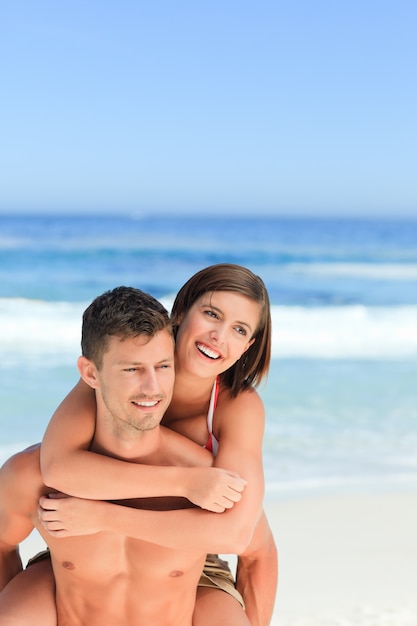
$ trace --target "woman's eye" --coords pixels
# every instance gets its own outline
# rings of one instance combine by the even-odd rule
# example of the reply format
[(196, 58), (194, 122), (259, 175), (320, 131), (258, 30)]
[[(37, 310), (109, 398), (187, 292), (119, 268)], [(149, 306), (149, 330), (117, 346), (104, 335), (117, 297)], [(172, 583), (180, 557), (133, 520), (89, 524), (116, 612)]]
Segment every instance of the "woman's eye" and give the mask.
[(209, 316), (217, 319), (218, 317), (218, 316), (214, 311), (210, 310), (206, 310), (205, 313)]
[(242, 335), (245, 336), (247, 335), (247, 331), (242, 327), (236, 327), (237, 332)]

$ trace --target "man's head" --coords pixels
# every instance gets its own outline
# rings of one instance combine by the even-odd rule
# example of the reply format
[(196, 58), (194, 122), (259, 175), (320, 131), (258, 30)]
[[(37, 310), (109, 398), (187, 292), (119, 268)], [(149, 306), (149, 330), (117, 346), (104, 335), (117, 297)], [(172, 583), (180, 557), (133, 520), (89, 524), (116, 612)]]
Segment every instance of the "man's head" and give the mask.
[(99, 370), (101, 366), (103, 355), (107, 350), (110, 337), (116, 337), (122, 341), (142, 335), (152, 338), (158, 332), (164, 330), (172, 333), (168, 312), (162, 304), (150, 295), (135, 288), (122, 286), (106, 292), (94, 299), (85, 311), (83, 315), (81, 347), (83, 356), (93, 362)]
[(131, 287), (118, 287), (97, 297), (84, 312), (82, 332), (82, 355), (79, 359), (78, 366), (84, 381), (96, 390), (98, 418), (104, 417), (108, 424), (113, 424), (113, 430), (127, 432), (149, 430), (158, 425), (171, 399), (174, 381), (174, 345), (170, 320), (166, 309), (150, 295)]

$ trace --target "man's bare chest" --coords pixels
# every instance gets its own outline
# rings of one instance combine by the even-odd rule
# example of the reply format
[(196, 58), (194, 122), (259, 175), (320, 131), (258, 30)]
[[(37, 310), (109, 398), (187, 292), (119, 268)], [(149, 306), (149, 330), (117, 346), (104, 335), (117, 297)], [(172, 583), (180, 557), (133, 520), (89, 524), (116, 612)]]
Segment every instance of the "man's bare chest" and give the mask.
[(201, 571), (204, 560), (201, 555), (194, 555), (187, 551), (174, 550), (112, 532), (101, 532), (89, 535), (65, 538), (53, 538), (45, 531), (38, 521), (36, 526), (50, 549), (54, 571), (58, 583), (60, 579), (82, 584), (108, 585), (117, 579), (122, 578), (134, 585), (136, 581), (143, 583), (143, 578), (158, 583), (177, 577), (195, 576), (197, 571)]

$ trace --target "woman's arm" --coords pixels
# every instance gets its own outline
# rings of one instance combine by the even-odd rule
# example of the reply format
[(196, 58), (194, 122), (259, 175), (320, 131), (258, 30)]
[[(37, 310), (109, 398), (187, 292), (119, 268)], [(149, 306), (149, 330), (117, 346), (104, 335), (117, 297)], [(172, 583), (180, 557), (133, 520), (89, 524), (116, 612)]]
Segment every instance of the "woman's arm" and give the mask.
[[(220, 516), (207, 511), (198, 510), (152, 511), (135, 509), (103, 502), (91, 502), (71, 498), (59, 500), (41, 498), (40, 516), (46, 529), (56, 536), (65, 536), (92, 533), (102, 530), (121, 532), (126, 535), (175, 549), (199, 550), (203, 552), (242, 553), (250, 543), (256, 525), (261, 515), (264, 487), (262, 464), (262, 442), (264, 426), (264, 408), (256, 391), (247, 391), (233, 400), (233, 412), (228, 402), (223, 402), (220, 426), (220, 445), (216, 463), (243, 476), (248, 483), (240, 501)], [(88, 525), (81, 527), (82, 520), (88, 518)]]
[(257, 393), (253, 392), (252, 396), (248, 393), (240, 394), (240, 398), (248, 405), (242, 414), (243, 418), (232, 410), (234, 400), (224, 403), (224, 414), (221, 412), (219, 454), (216, 462), (224, 464), (226, 460), (224, 454), (233, 459), (233, 465), (223, 465), (243, 472), (246, 464), (250, 473), (242, 474), (249, 482), (242, 504), (239, 509), (242, 515), (246, 515), (254, 527), (254, 531), (250, 543), (244, 551), (239, 554), (236, 581), (237, 587), (244, 599), (247, 615), (252, 626), (269, 626), (272, 617), (277, 587), (278, 571), (277, 552), (273, 536), (265, 515), (261, 509), (263, 501), (264, 487), (262, 449), (264, 429), (264, 414), (263, 405)]
[(196, 505), (214, 512), (222, 512), (240, 499), (244, 486), (244, 481), (231, 472), (211, 467), (212, 459), (211, 454), (189, 441), (189, 467), (177, 467), (149, 466), (117, 460), (88, 450), (94, 434), (96, 409), (95, 392), (81, 379), (56, 410), (46, 430), (41, 447), (41, 468), (43, 479), (46, 485), (64, 493), (83, 498), (100, 499), (126, 499), (138, 497), (178, 496), (187, 498)]

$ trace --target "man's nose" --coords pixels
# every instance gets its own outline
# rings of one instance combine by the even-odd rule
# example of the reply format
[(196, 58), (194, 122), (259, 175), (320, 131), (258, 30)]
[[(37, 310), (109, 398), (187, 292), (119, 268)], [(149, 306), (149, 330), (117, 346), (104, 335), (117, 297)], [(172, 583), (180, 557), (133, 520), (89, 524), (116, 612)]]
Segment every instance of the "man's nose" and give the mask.
[(141, 387), (142, 393), (150, 395), (157, 394), (160, 392), (160, 388), (156, 373), (154, 370), (148, 370), (144, 375), (141, 380)]

